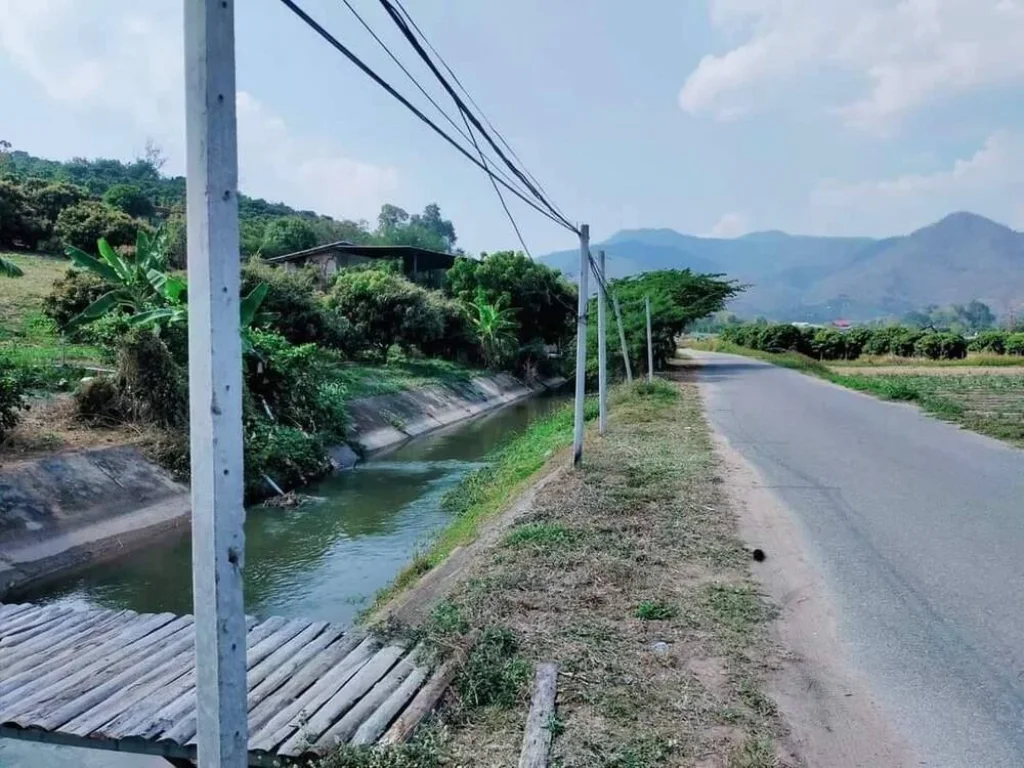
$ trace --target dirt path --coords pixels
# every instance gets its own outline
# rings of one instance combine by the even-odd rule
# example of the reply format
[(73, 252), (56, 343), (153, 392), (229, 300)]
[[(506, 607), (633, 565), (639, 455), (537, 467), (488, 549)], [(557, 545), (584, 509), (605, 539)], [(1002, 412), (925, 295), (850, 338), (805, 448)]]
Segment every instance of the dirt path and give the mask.
[(803, 552), (801, 531), (755, 469), (736, 452), (721, 435), (715, 434), (715, 447), (724, 467), (727, 493), (738, 518), (741, 536), (751, 548), (761, 548), (768, 556), (753, 572), (781, 612), (773, 627), (783, 652), (782, 663), (771, 680), (769, 690), (790, 727), (791, 748), (808, 766), (894, 768), (921, 764), (887, 723), (863, 680), (848, 665), (837, 637), (835, 612), (822, 577)]

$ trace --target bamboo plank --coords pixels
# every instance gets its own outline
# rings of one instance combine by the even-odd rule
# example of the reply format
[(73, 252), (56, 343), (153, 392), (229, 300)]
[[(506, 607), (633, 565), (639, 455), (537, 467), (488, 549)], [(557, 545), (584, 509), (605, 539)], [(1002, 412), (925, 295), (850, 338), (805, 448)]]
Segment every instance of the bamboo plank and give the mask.
[[(45, 649), (46, 662), (49, 667), (55, 667), (61, 665), (71, 657), (80, 654), (83, 648), (93, 648), (104, 642), (127, 621), (134, 619), (138, 615), (131, 611), (113, 612), (104, 619), (79, 633), (76, 632), (49, 648)], [(35, 655), (26, 656), (18, 661), (10, 661), (4, 656), (0, 655), (0, 681), (11, 680), (24, 672), (36, 669), (40, 660)]]
[(308, 745), (321, 737), (343, 714), (347, 712), (376, 685), (405, 653), (405, 649), (397, 645), (388, 645), (382, 649), (364, 665), (332, 696), (317, 709), (301, 728), (296, 731), (278, 750), (278, 754), (296, 756), (305, 751)]
[(467, 637), (446, 662), (436, 670), (429, 680), (419, 691), (405, 710), (380, 739), (379, 743), (383, 745), (396, 744), (406, 741), (422, 721), (433, 709), (465, 661), (470, 650), (477, 640), (478, 634), (474, 633)]
[[(304, 629), (299, 633), (256, 664), (249, 667), (247, 675), (247, 690), (249, 694), (247, 701), (247, 712), (254, 706), (251, 702), (251, 693), (265, 680), (284, 666), (304, 649), (312, 644), (316, 640), (325, 636), (340, 637), (343, 632), (340, 628), (336, 629), (337, 634), (332, 636), (329, 630), (330, 625), (325, 622), (315, 622)], [(322, 642), (319, 647), (324, 647), (327, 642)]]
[(64, 641), (78, 637), (95, 629), (111, 619), (118, 612), (116, 611), (83, 612), (82, 617), (45, 630), (30, 630), (31, 636), (25, 637), (15, 646), (0, 648), (0, 674), (7, 675), (16, 664), (34, 656), (45, 649), (48, 664), (52, 661), (54, 651), (63, 648)]
[(194, 691), (195, 681), (194, 651), (183, 666), (181, 676), (161, 686), (153, 685), (140, 700), (136, 701), (130, 708), (96, 728), (94, 735), (100, 737), (111, 739), (122, 739), (130, 736), (146, 738), (143, 734), (147, 728), (157, 732), (171, 726), (169, 723), (159, 721), (159, 714), (163, 709), (189, 691)]
[(327, 749), (349, 741), (363, 723), (375, 713), (404, 682), (413, 672), (415, 668), (413, 661), (422, 649), (421, 645), (400, 660), (336, 722), (328, 728), (312, 747), (317, 754), (324, 754)]
[(302, 631), (310, 626), (310, 621), (287, 621), (284, 625), (266, 637), (255, 643), (249, 644), (246, 659), (247, 670), (252, 669), (267, 657)]
[[(158, 648), (121, 666), (121, 670), (112, 676), (104, 669), (102, 676), (95, 676), (88, 680), (84, 691), (72, 689), (48, 700), (24, 718), (36, 718), (32, 725), (49, 730), (54, 730), (88, 712), (99, 703), (116, 699), (118, 693), (129, 690), (133, 683), (146, 683), (152, 674), (159, 674), (169, 659), (173, 659), (186, 652), (195, 652), (195, 632), (190, 623), (184, 625), (179, 631), (164, 640)], [(118, 713), (114, 713), (98, 724), (105, 722)], [(61, 727), (61, 731), (75, 732)], [(183, 660), (176, 665), (181, 667)]]
[[(142, 615), (128, 622), (103, 643), (82, 654), (67, 659), (64, 663), (52, 668), (45, 676), (37, 677), (28, 672), (0, 683), (0, 700), (6, 701), (13, 698), (14, 694), (25, 696), (31, 691), (66, 677), (150, 633), (174, 621), (175, 615), (168, 613), (152, 615)], [(0, 710), (0, 723), (4, 713)]]
[(70, 628), (92, 620), (94, 616), (92, 612), (86, 611), (72, 611), (71, 613), (49, 622), (40, 623), (28, 628), (6, 633), (0, 641), (0, 655), (5, 656), (9, 653), (17, 653), (19, 648), (37, 636), (61, 631), (66, 628)]
[(8, 621), (15, 616), (23, 613), (35, 607), (31, 604), (0, 604), (0, 620), (4, 621)]
[(354, 745), (372, 744), (379, 738), (420, 688), (430, 673), (430, 668), (426, 666), (416, 666), (411, 673), (401, 684), (359, 728), (351, 738), (350, 743)]
[(342, 637), (339, 641), (326, 647), (318, 654), (297, 653), (297, 665), (286, 681), (276, 684), (273, 675), (249, 693), (254, 702), (249, 707), (249, 734), (254, 735), (276, 715), (296, 700), (334, 668), (359, 654), (368, 659), (377, 646), (359, 633), (352, 633)]
[(0, 645), (8, 638), (20, 632), (49, 622), (58, 620), (63, 616), (71, 613), (73, 609), (69, 606), (63, 605), (40, 606), (35, 610), (14, 618), (10, 623), (6, 623), (3, 627), (3, 637), (0, 641)]
[(546, 768), (553, 734), (549, 725), (554, 714), (557, 685), (558, 664), (550, 662), (538, 664), (535, 674), (534, 692), (524, 731), (524, 738), (518, 768)]
[(9, 698), (18, 700), (16, 705), (0, 712), (0, 723), (5, 722), (13, 715), (19, 714), (53, 696), (57, 692), (89, 680), (113, 665), (118, 666), (129, 664), (139, 655), (147, 652), (148, 648), (155, 643), (191, 624), (191, 617), (181, 617), (152, 629), (153, 624), (160, 624), (156, 620), (141, 627), (135, 627), (96, 649), (93, 653), (87, 654), (80, 661), (66, 665), (65, 669), (54, 671), (16, 690), (17, 695)]
[(278, 744), (287, 739), (300, 726), (300, 722), (311, 716), (355, 675), (373, 656), (378, 647), (374, 639), (368, 638), (306, 690), (296, 691), (294, 699), (281, 709), (281, 697), (274, 696), (265, 703), (278, 712), (256, 732), (250, 734), (250, 750), (270, 751)]

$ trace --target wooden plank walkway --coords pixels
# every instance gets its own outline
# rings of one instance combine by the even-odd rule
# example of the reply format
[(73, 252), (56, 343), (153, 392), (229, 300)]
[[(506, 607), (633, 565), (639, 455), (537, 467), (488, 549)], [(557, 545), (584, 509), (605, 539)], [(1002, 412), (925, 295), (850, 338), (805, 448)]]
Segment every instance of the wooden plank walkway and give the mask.
[[(78, 608), (62, 605), (0, 604), (0, 736), (181, 758), (195, 758), (196, 715), (193, 617)], [(269, 765), (324, 754), (341, 743), (366, 744), (376, 743), (421, 691), (431, 674), (419, 651), (328, 623), (275, 617), (262, 620), (248, 619), (247, 666), (250, 765)]]

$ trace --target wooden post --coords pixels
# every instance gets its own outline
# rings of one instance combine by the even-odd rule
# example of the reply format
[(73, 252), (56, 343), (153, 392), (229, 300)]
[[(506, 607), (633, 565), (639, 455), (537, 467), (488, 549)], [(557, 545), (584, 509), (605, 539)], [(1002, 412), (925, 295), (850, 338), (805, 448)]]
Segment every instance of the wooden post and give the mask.
[(633, 378), (624, 328), (620, 306), (616, 294), (612, 291), (612, 301), (617, 323), (620, 340), (622, 354), (628, 383), (632, 383)]
[(649, 384), (653, 381), (653, 352), (652, 341), (651, 318), (651, 309), (649, 296), (645, 296), (646, 327), (647, 345), (647, 359), (648, 365), (647, 378)]
[(606, 348), (606, 304), (607, 298), (605, 290), (605, 250), (600, 250), (598, 256), (598, 267), (599, 271), (598, 282), (598, 372), (599, 394), (599, 434), (605, 434), (607, 427), (607, 371)]
[(556, 663), (548, 662), (537, 665), (534, 692), (525, 728), (524, 737), (518, 768), (545, 768), (548, 764), (548, 757), (553, 734), (551, 728), (551, 721), (555, 712), (558, 667)]
[(589, 253), (589, 225), (583, 223), (580, 227), (580, 260), (578, 290), (577, 341), (574, 430), (573, 467), (577, 467), (581, 464), (584, 430), (584, 411), (587, 341), (587, 324)]
[(195, 630), (198, 765), (202, 768), (243, 768), (247, 765), (246, 642), (242, 576), (244, 545), (241, 342), (240, 335), (240, 269), (237, 188), (236, 98), (233, 0), (184, 0), (186, 93), (187, 237), (189, 289), (189, 375), (193, 578)]

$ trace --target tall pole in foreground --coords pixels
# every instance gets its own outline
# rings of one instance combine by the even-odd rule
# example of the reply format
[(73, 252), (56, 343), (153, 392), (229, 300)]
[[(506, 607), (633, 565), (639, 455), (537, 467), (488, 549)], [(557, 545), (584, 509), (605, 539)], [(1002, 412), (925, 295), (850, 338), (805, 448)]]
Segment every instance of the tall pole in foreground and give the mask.
[(645, 296), (646, 327), (647, 345), (647, 361), (648, 365), (647, 376), (648, 383), (653, 382), (653, 352), (652, 341), (651, 318), (651, 308), (649, 296)]
[(623, 358), (627, 380), (628, 383), (632, 383), (633, 378), (624, 328), (620, 306), (616, 294), (612, 291), (612, 301), (617, 323), (620, 340), (621, 350)]
[(240, 335), (240, 280), (238, 220), (234, 0), (184, 0), (186, 95), (188, 295), (189, 313), (189, 376), (193, 582), (195, 625), (198, 765), (202, 768), (243, 768), (247, 765), (246, 640), (242, 576), (244, 545), (241, 340)]
[(579, 467), (582, 458), (584, 427), (584, 411), (587, 341), (587, 320), (589, 257), (589, 225), (583, 223), (580, 227), (580, 259), (578, 293), (577, 328), (577, 347), (575, 397), (573, 467)]
[(607, 298), (605, 290), (605, 250), (600, 250), (598, 257), (598, 268), (600, 273), (598, 281), (598, 369), (599, 391), (599, 433), (603, 435), (607, 428), (607, 370), (606, 347), (606, 304)]

